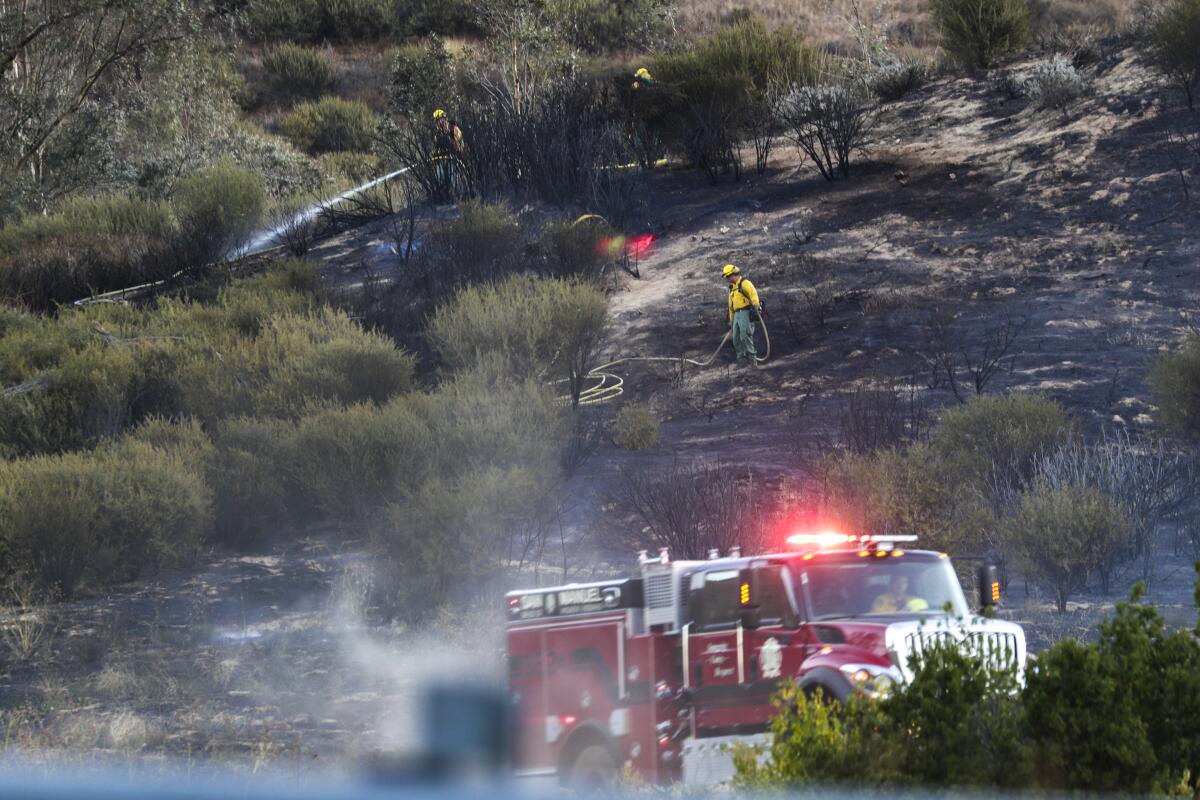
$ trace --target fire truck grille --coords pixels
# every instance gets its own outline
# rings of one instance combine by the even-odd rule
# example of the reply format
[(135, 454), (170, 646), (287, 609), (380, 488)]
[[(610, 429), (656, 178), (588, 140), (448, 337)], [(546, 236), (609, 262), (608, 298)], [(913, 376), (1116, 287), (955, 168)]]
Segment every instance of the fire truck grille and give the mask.
[(960, 647), (964, 652), (981, 658), (990, 669), (1000, 670), (1018, 667), (1019, 650), (1017, 636), (1011, 633), (992, 631), (970, 631), (963, 635), (957, 635), (948, 631), (920, 631), (906, 635), (905, 640), (906, 648), (910, 658), (936, 646), (953, 645)]
[(645, 580), (645, 600), (647, 608), (668, 608), (673, 605), (672, 574), (668, 572), (660, 574), (647, 576)]

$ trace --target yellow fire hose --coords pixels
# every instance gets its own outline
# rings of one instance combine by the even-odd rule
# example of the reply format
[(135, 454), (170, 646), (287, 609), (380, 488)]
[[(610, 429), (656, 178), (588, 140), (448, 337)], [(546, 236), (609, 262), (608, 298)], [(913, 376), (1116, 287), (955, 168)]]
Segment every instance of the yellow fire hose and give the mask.
[[(653, 356), (647, 357), (624, 357), (595, 367), (588, 372), (584, 379), (595, 382), (580, 393), (578, 405), (588, 405), (602, 403), (623, 395), (624, 379), (610, 370), (617, 365), (634, 361), (669, 362), (681, 365), (686, 364), (702, 367), (706, 367), (712, 364), (731, 337), (731, 332), (727, 331), (712, 354), (704, 361), (680, 357)], [(766, 346), (766, 352), (762, 357), (754, 356), (757, 364), (769, 360), (771, 347), (768, 329), (759, 311), (755, 308), (755, 314), (762, 328)], [(556, 382), (565, 383), (565, 379)], [(569, 401), (569, 397), (560, 398)]]
[[(594, 381), (593, 385), (580, 393), (578, 404), (583, 405), (595, 404), (611, 400), (623, 394), (624, 379), (609, 370), (620, 364), (637, 361), (666, 362), (706, 367), (712, 364), (731, 337), (731, 331), (727, 331), (717, 347), (709, 357), (703, 361), (680, 357), (624, 357), (595, 367), (586, 374), (585, 380)], [(763, 363), (769, 359), (771, 350), (769, 332), (760, 312), (756, 307), (754, 311), (763, 331), (766, 347), (765, 355), (761, 357), (754, 357), (756, 363)], [(593, 213), (585, 213), (575, 220), (573, 226), (589, 220), (596, 220), (608, 224), (604, 217)], [(566, 383), (565, 378), (555, 383)], [(565, 396), (562, 400), (571, 400)]]

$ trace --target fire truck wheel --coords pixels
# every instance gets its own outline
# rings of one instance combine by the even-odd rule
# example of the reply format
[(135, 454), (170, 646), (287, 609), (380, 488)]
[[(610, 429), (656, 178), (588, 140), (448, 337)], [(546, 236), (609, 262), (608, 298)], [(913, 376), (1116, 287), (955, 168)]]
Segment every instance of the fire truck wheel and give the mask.
[(612, 785), (618, 773), (618, 766), (616, 760), (608, 747), (597, 744), (583, 748), (571, 765), (564, 781), (566, 785), (578, 788), (603, 788)]

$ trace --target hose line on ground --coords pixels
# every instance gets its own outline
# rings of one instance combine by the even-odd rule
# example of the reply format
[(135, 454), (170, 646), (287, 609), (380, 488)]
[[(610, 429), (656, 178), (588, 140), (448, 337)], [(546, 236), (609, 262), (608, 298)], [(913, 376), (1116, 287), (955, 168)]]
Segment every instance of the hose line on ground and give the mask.
[[(681, 357), (651, 356), (638, 357), (634, 356), (621, 358), (592, 368), (584, 378), (588, 381), (594, 381), (593, 385), (581, 392), (578, 401), (578, 405), (592, 405), (615, 399), (623, 394), (624, 378), (610, 370), (614, 367), (626, 363), (638, 361), (649, 362), (669, 362), (681, 365), (686, 364), (702, 367), (706, 367), (712, 364), (731, 337), (731, 332), (727, 331), (712, 354), (704, 361)], [(754, 356), (755, 363), (763, 363), (770, 358), (771, 346), (768, 329), (759, 310), (755, 308), (755, 313), (762, 328), (766, 346), (765, 354), (761, 357)], [(560, 398), (569, 401), (570, 397)], [(556, 382), (563, 383), (565, 379)]]

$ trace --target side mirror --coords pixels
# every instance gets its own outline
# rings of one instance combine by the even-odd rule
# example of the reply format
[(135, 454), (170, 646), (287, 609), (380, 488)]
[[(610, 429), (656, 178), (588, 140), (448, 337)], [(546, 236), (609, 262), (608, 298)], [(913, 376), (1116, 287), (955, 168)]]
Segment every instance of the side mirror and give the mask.
[(1001, 584), (999, 578), (998, 568), (993, 564), (984, 564), (978, 568), (978, 580), (980, 607), (981, 611), (999, 605), (1001, 598)]
[(750, 630), (760, 627), (760, 610), (756, 607), (744, 607), (740, 610), (739, 617), (739, 621), (742, 628)]

